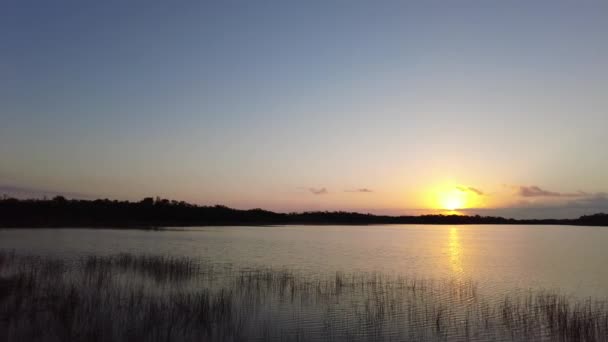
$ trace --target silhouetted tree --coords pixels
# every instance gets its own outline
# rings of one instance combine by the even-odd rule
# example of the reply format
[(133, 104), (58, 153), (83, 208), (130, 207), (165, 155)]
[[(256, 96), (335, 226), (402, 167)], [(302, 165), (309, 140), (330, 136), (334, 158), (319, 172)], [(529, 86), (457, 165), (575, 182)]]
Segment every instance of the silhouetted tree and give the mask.
[(608, 226), (608, 214), (585, 215), (577, 219), (516, 220), (499, 217), (447, 215), (397, 216), (374, 215), (351, 212), (329, 212), (277, 213), (257, 208), (250, 210), (237, 210), (222, 205), (208, 206), (199, 206), (180, 201), (171, 201), (166, 199), (147, 197), (138, 202), (121, 201), (105, 199), (89, 200), (69, 200), (60, 195), (50, 200), (20, 200), (4, 197), (0, 201), (0, 227), (148, 227), (171, 226), (222, 225), (310, 224), (558, 224), (581, 225)]

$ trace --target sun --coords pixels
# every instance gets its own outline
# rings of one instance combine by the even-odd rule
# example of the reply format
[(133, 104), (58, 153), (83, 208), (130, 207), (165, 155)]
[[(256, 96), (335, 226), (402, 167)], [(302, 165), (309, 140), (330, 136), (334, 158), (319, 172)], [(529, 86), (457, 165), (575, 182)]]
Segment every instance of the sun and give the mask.
[(444, 183), (428, 188), (425, 194), (427, 208), (441, 212), (449, 212), (449, 214), (460, 214), (465, 210), (482, 207), (484, 203), (483, 193), (475, 188), (474, 188), (456, 183)]
[(453, 211), (466, 208), (467, 204), (466, 193), (463, 192), (456, 189), (450, 189), (452, 190), (441, 192), (439, 195), (439, 204), (441, 208), (446, 210)]

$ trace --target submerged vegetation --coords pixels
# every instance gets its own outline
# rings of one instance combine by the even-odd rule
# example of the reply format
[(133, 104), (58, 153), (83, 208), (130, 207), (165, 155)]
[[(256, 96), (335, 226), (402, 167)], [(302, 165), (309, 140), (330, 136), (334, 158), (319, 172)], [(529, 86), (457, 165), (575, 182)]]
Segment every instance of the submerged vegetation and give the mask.
[(20, 255), (11, 251), (0, 251), (0, 341), (162, 341), (311, 340), (334, 341), (385, 340), (435, 341), (462, 340), (488, 341), (501, 340), (527, 341), (534, 340), (559, 341), (608, 341), (608, 304), (602, 300), (572, 298), (557, 292), (538, 290), (514, 290), (497, 299), (484, 296), (473, 281), (466, 279), (423, 279), (379, 273), (355, 273), (307, 274), (286, 269), (257, 268), (235, 269), (229, 265), (217, 265), (203, 260), (158, 256), (124, 254), (105, 256), (83, 256), (76, 259), (59, 259)]
[(126, 227), (150, 228), (168, 226), (240, 225), (314, 224), (553, 224), (599, 226), (608, 226), (608, 214), (599, 214), (583, 216), (577, 219), (560, 219), (520, 220), (486, 216), (445, 215), (397, 216), (374, 215), (351, 212), (323, 212), (277, 213), (260, 209), (244, 210), (234, 209), (219, 205), (213, 206), (199, 206), (180, 201), (146, 198), (139, 202), (101, 200), (69, 200), (59, 196), (49, 200), (19, 200), (7, 197), (0, 200), (0, 227)]

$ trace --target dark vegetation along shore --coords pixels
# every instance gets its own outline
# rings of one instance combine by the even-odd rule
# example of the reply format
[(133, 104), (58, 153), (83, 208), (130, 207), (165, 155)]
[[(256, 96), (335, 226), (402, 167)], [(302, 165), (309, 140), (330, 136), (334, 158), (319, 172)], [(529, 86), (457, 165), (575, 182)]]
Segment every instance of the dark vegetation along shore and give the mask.
[(608, 305), (605, 300), (577, 299), (553, 291), (537, 290), (514, 290), (503, 295), (487, 297), (473, 281), (465, 279), (423, 279), (383, 273), (349, 273), (305, 274), (288, 269), (254, 268), (241, 269), (183, 257), (123, 254), (100, 256), (83, 256), (67, 259), (16, 254), (9, 250), (0, 250), (0, 341), (265, 341), (269, 340), (306, 341), (608, 341)]
[(160, 199), (146, 198), (139, 202), (119, 201), (103, 199), (95, 200), (68, 200), (60, 196), (49, 200), (22, 200), (6, 198), (0, 200), (0, 227), (134, 227), (146, 228), (168, 226), (239, 225), (323, 224), (542, 224), (596, 226), (608, 226), (608, 214), (598, 214), (580, 217), (576, 219), (554, 219), (522, 220), (485, 216), (442, 215), (400, 216), (387, 216), (347, 212), (323, 212), (277, 213), (260, 209), (242, 210), (234, 209), (219, 205), (213, 206), (199, 206), (183, 202)]

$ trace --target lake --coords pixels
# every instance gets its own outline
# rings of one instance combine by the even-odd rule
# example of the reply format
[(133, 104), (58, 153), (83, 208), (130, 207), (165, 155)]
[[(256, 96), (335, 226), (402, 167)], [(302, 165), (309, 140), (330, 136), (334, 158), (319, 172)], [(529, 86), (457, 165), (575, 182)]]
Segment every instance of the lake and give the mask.
[(89, 254), (104, 255), (120, 253), (173, 255), (200, 258), (217, 263), (226, 263), (240, 267), (267, 266), (312, 272), (359, 271), (378, 271), (414, 275), (426, 278), (449, 277), (472, 277), (479, 283), (481, 288), (492, 289), (540, 287), (553, 288), (583, 296), (608, 296), (608, 228), (597, 227), (549, 226), (477, 226), (384, 225), (380, 226), (312, 226), (179, 228), (160, 231), (103, 229), (30, 229), (0, 230), (0, 249), (13, 249), (22, 253), (70, 257)]
[[(192, 259), (197, 263), (216, 270), (215, 277), (193, 278), (179, 288), (189, 293), (205, 287), (216, 294), (225, 290), (240, 294), (231, 307), (249, 308), (241, 318), (242, 329), (261, 339), (273, 339), (350, 340), (401, 339), (406, 335), (415, 340), (469, 339), (474, 340), (550, 340), (563, 334), (545, 321), (550, 314), (537, 312), (540, 305), (545, 309), (547, 298), (559, 297), (573, 303), (592, 301), (602, 304), (589, 310), (599, 315), (593, 329), (602, 332), (604, 321), (608, 330), (608, 319), (603, 305), (608, 295), (608, 229), (600, 227), (492, 225), (443, 226), (427, 225), (379, 225), (375, 226), (301, 226), (169, 228), (160, 230), (78, 229), (0, 229), (0, 250), (12, 250), (18, 255), (37, 255), (44, 259), (79, 260), (92, 256), (110, 257), (126, 253), (133, 256), (157, 256)], [(242, 286), (254, 286), (260, 292), (260, 281), (264, 281), (269, 292), (242, 294)], [(528, 308), (538, 316), (534, 321), (540, 327), (526, 331), (531, 323), (521, 318), (529, 314)], [(524, 313), (506, 324), (504, 313), (506, 309)], [(434, 295), (421, 299), (415, 289), (418, 285)], [(469, 317), (484, 316), (485, 329), (472, 318), (470, 332)], [(425, 311), (411, 312), (414, 303), (424, 303)], [(238, 340), (237, 336), (213, 335), (212, 339)], [(458, 320), (466, 314), (467, 328), (463, 328)], [(382, 314), (369, 308), (370, 298)], [(285, 301), (283, 290), (291, 293), (291, 301)], [(518, 324), (519, 333), (514, 335), (511, 324)], [(259, 325), (270, 324), (273, 328), (258, 329)], [(378, 302), (378, 294), (387, 297)]]

